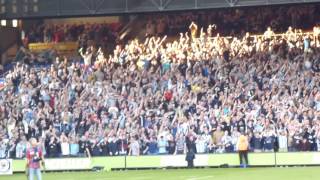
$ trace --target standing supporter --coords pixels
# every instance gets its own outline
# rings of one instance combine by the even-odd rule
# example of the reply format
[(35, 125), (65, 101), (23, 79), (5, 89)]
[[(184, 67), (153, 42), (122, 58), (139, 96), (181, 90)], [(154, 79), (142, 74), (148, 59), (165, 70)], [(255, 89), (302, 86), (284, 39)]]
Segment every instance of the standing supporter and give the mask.
[(68, 138), (64, 135), (61, 135), (60, 139), (61, 145), (61, 152), (62, 156), (67, 157), (70, 155), (70, 146)]
[(26, 163), (27, 172), (29, 179), (30, 180), (34, 180), (34, 176), (35, 178), (36, 176), (37, 180), (42, 180), (41, 169), (41, 165), (44, 166), (44, 157), (40, 148), (38, 147), (37, 140), (33, 138), (31, 138), (30, 141), (31, 147), (28, 149), (26, 154), (27, 164)]
[(185, 154), (186, 152), (186, 147), (185, 138), (183, 134), (178, 134), (176, 138), (176, 149), (174, 154)]
[(238, 153), (239, 153), (240, 163), (240, 167), (242, 167), (246, 168), (248, 165), (249, 164), (248, 159), (248, 151), (249, 145), (248, 138), (243, 132), (239, 138), (237, 145)]
[(252, 148), (254, 152), (262, 152), (262, 138), (259, 132), (254, 132), (253, 136), (250, 140), (251, 148)]
[(188, 164), (187, 167), (189, 168), (193, 168), (194, 166), (195, 153), (194, 153), (192, 149), (188, 150), (188, 151), (186, 155), (186, 158), (185, 158)]
[(85, 52), (86, 53), (83, 53), (83, 49), (81, 47), (79, 51), (79, 52), (82, 57), (84, 60), (84, 64), (87, 69), (90, 65), (91, 67), (92, 61), (93, 52), (93, 48), (92, 46), (88, 48), (87, 49)]
[(130, 147), (129, 151), (129, 155), (135, 156), (139, 156), (140, 154), (140, 145), (138, 141), (138, 138), (136, 137), (132, 137), (132, 139), (130, 145), (129, 145)]
[(59, 157), (60, 155), (60, 151), (59, 153), (60, 149), (59, 151), (60, 145), (59, 140), (57, 139), (53, 136), (51, 136), (48, 140), (47, 144), (47, 148), (46, 148), (48, 152), (48, 157), (54, 158), (55, 157)]
[(160, 136), (160, 138), (157, 143), (158, 145), (159, 150), (159, 154), (167, 154), (168, 152), (167, 153), (168, 141), (163, 137), (165, 136)]
[(288, 150), (288, 144), (287, 133), (285, 131), (281, 131), (279, 137), (278, 135), (279, 147), (279, 152), (287, 152)]

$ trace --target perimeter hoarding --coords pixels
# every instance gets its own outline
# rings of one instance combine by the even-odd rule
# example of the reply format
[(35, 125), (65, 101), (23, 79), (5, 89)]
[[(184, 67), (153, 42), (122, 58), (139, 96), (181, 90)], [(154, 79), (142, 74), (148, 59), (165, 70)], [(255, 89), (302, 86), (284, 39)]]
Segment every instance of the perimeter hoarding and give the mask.
[[(155, 168), (178, 167), (186, 167), (185, 155), (160, 155), (156, 156), (124, 156), (106, 157), (80, 158), (68, 158), (46, 159), (47, 171), (58, 170), (88, 170), (96, 166), (104, 167), (104, 170), (109, 170), (117, 168)], [(301, 152), (297, 153), (249, 153), (249, 164), (252, 166), (268, 166), (311, 165), (320, 165), (320, 152)], [(226, 164), (230, 166), (239, 166), (239, 159), (238, 154), (233, 153), (229, 154), (196, 154), (195, 166), (204, 167), (218, 167)], [(23, 172), (25, 167), (25, 160), (13, 160), (13, 172)]]

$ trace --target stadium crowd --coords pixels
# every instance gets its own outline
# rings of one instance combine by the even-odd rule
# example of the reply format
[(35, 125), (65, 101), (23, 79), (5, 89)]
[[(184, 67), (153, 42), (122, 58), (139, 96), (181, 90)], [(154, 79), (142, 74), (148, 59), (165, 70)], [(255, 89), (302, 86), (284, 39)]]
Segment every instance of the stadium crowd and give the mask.
[(108, 44), (117, 42), (119, 37), (119, 31), (121, 30), (122, 24), (120, 23), (91, 23), (93, 24), (87, 23), (79, 23), (77, 24), (40, 24), (29, 29), (24, 31), (23, 30), (24, 34), (22, 38), (23, 42), (26, 46), (30, 43), (37, 43), (41, 42), (48, 43), (55, 42), (53, 43), (66, 42), (71, 42), (78, 41), (80, 47), (95, 44), (99, 46), (107, 46)]
[(47, 157), (133, 155), (160, 154), (184, 154), (188, 148), (198, 153), (220, 153), (236, 151), (238, 138), (241, 133), (247, 133), (250, 139), (250, 150), (255, 152), (292, 151), (320, 151), (320, 55), (319, 28), (315, 27), (313, 33), (303, 34), (289, 27), (286, 33), (278, 36), (270, 28), (261, 36), (253, 36), (248, 33), (241, 38), (212, 35), (212, 27), (205, 31), (192, 22), (190, 26), (191, 35), (182, 32), (179, 39), (168, 43), (165, 37), (149, 37), (143, 42), (134, 39), (123, 46), (117, 45), (113, 54), (107, 57), (101, 49), (91, 46), (86, 49), (79, 51), (84, 60), (83, 64), (58, 58), (49, 68), (39, 68), (19, 62), (6, 76), (6, 88), (0, 92), (0, 157), (24, 158), (28, 144), (27, 140), (33, 137), (37, 138)]
[(320, 18), (320, 13), (315, 9), (320, 9), (319, 4), (311, 4), (307, 5), (290, 6), (264, 7), (251, 7), (239, 9), (220, 9), (213, 11), (212, 10), (204, 11), (177, 13), (175, 12), (163, 14), (164, 13), (153, 14), (146, 18), (147, 19), (146, 28), (146, 34), (151, 36), (158, 35), (172, 35), (174, 36), (179, 33), (188, 31), (188, 27), (191, 22), (196, 22), (201, 27), (207, 28), (209, 24), (216, 24), (217, 28), (214, 32), (224, 36), (230, 36), (244, 35), (247, 31), (256, 34), (263, 33), (269, 25), (276, 32), (282, 32), (286, 31), (288, 26), (292, 26), (294, 28), (311, 29), (315, 21)]

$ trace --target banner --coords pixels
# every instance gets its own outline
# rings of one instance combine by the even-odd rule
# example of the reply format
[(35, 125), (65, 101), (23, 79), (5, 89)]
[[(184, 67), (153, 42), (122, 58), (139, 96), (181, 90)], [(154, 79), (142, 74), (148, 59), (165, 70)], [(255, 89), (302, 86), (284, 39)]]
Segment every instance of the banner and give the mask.
[(53, 49), (57, 51), (57, 52), (61, 54), (66, 53), (72, 53), (76, 52), (76, 51), (78, 47), (78, 43), (76, 42), (62, 42), (60, 43), (31, 43), (28, 45), (31, 52), (41, 52), (46, 50)]
[(91, 159), (89, 158), (62, 158), (60, 159), (45, 159), (45, 168), (50, 171), (53, 170), (86, 170), (91, 169)]
[(12, 163), (12, 159), (0, 159), (0, 175), (12, 175), (13, 173)]

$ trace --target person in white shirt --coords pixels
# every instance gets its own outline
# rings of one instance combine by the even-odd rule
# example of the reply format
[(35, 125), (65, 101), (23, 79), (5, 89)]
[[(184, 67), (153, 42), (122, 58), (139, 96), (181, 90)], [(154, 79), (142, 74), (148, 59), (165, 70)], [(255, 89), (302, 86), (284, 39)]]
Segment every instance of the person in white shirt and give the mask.
[(229, 134), (228, 131), (225, 131), (225, 133), (221, 140), (224, 147), (224, 151), (228, 153), (228, 152), (232, 152), (234, 149), (232, 143), (232, 138)]
[(7, 129), (8, 135), (10, 139), (13, 137), (13, 133), (12, 133), (16, 126), (16, 120), (12, 118), (10, 118), (7, 125)]
[(61, 150), (62, 156), (69, 156), (70, 154), (70, 145), (68, 141), (68, 138), (64, 135), (62, 135), (61, 138)]
[(279, 145), (279, 152), (287, 152), (288, 150), (288, 142), (287, 133), (285, 131), (281, 131), (278, 137)]
[(274, 35), (275, 34), (272, 30), (270, 26), (269, 28), (268, 26), (267, 31), (265, 31), (264, 36), (263, 35), (264, 40), (270, 41)]
[(79, 52), (81, 56), (84, 60), (84, 63), (86, 67), (89, 67), (91, 64), (91, 62), (93, 54), (93, 48), (92, 46), (90, 47), (86, 50), (85, 55), (82, 50), (84, 49), (80, 48)]
[(231, 135), (232, 141), (233, 150), (236, 152), (238, 150), (236, 148), (239, 137), (241, 134), (237, 131), (236, 130), (232, 132), (232, 137)]
[(207, 144), (205, 139), (204, 139), (203, 135), (202, 135), (198, 136), (198, 137), (196, 141), (196, 145), (197, 153), (205, 153), (206, 151)]
[(135, 156), (139, 156), (140, 154), (140, 146), (138, 140), (138, 138), (137, 137), (133, 137), (133, 138), (130, 145), (129, 155)]

